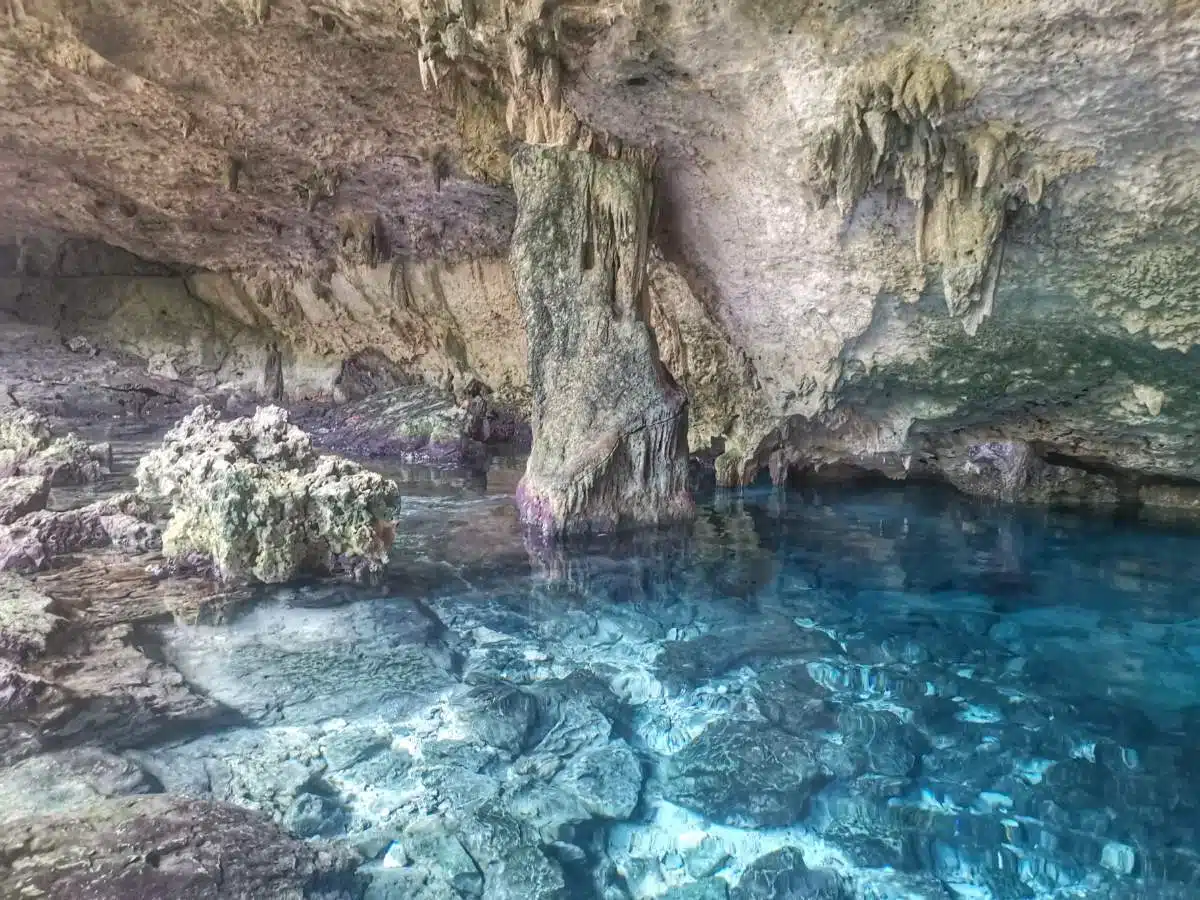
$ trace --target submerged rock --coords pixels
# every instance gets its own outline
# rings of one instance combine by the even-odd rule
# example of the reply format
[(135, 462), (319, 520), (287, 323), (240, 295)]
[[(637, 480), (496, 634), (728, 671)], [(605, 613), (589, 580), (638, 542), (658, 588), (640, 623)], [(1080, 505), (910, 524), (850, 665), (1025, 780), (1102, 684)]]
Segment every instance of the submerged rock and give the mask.
[(581, 152), (525, 146), (512, 161), (519, 211), (510, 254), (528, 333), (530, 382), (533, 393), (533, 448), (517, 497), (523, 521), (547, 536), (689, 520), (695, 510), (687, 488), (686, 397), (663, 367), (649, 324), (645, 288), (648, 233), (653, 192), (649, 165), (643, 160), (612, 160)]
[(25, 409), (0, 409), (0, 478), (15, 476), (47, 477), (55, 485), (81, 484), (95, 481), (111, 470), (111, 447), (107, 444), (90, 445), (74, 434), (54, 438), (48, 418)]
[(284, 582), (306, 572), (351, 574), (357, 578), (382, 572), (394, 535), (393, 514), (399, 498), (396, 484), (345, 459), (315, 454), (308, 435), (289, 423), (287, 412), (275, 407), (260, 408), (254, 416), (222, 423), (214, 409), (201, 405), (166, 435), (161, 448), (144, 457), (137, 470), (139, 495), (167, 509), (171, 522), (163, 536), (164, 552), (173, 558), (195, 552), (211, 557), (218, 573), (225, 577), (251, 577), (264, 582)]
[(39, 896), (51, 900), (129, 900), (133, 898), (221, 898), (225, 900), (291, 900), (318, 895), (326, 900), (349, 900), (359, 893), (353, 873), (357, 860), (348, 852), (329, 846), (298, 841), (247, 809), (219, 803), (159, 795), (98, 801), (75, 813), (21, 818), (8, 823), (0, 836), (0, 895), (7, 897)]
[(799, 850), (788, 846), (761, 857), (749, 866), (730, 895), (731, 900), (850, 900), (851, 895), (840, 877), (827, 870), (808, 868)]
[(790, 824), (804, 819), (808, 798), (829, 780), (829, 773), (808, 742), (762, 723), (722, 720), (709, 725), (698, 737), (669, 760), (663, 792), (665, 798), (679, 805), (696, 810), (717, 821), (738, 825), (770, 827)]

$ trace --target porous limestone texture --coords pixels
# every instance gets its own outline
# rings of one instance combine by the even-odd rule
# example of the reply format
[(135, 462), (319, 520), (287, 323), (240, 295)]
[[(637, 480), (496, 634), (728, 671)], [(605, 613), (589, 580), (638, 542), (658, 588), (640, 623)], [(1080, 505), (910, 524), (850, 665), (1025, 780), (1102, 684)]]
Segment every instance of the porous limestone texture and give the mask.
[[(12, 239), (35, 227), (100, 239), (173, 264), (218, 270), (190, 276), (195, 297), (216, 306), (248, 298), (257, 323), (324, 360), (324, 391), (343, 365), (385, 372), (367, 356), (375, 334), (383, 357), (458, 393), (476, 377), (498, 391), (521, 330), (511, 292), (467, 289), (462, 296), (492, 298), (495, 307), (395, 287), (418, 272), (454, 273), (473, 285), (472, 265), (494, 266), (509, 242), (516, 208), (507, 173), (515, 142), (576, 148), (615, 158), (630, 146), (655, 150), (664, 200), (654, 238), (705, 314), (699, 330), (656, 314), (666, 360), (704, 374), (692, 392), (697, 448), (713, 454), (722, 483), (846, 463), (901, 473), (939, 470), (939, 452), (965, 429), (1028, 445), (1043, 463), (1089, 470), (1099, 466), (1163, 481), (1200, 478), (1196, 454), (1200, 272), (1200, 9), (1193, 0), (910, 0), (892, 3), (682, 0), (551, 3), (546, 0), (328, 0), (224, 0), (190, 5), (13, 1), (0, 31), (1, 219)], [(736, 401), (718, 400), (717, 385), (737, 386)], [(485, 336), (456, 355), (459, 334)], [(38, 261), (34, 251), (16, 250), (22, 266)]]
[(527, 147), (513, 158), (513, 171), (519, 209), (512, 250), (514, 275), (526, 322), (532, 407), (533, 448), (517, 496), (523, 520), (547, 536), (687, 520), (694, 510), (687, 488), (687, 405), (685, 395), (663, 367), (649, 323), (646, 269), (653, 190), (650, 161), (638, 158), (606, 159), (587, 152)]
[(285, 410), (265, 406), (252, 416), (222, 423), (214, 409), (200, 405), (165, 436), (161, 447), (144, 457), (137, 469), (138, 495), (165, 509), (171, 520), (163, 535), (163, 552), (172, 558), (198, 553), (210, 558), (219, 575), (230, 578), (249, 577), (265, 582), (284, 582), (306, 572), (350, 574), (359, 579), (380, 573), (386, 564), (394, 535), (393, 514), (399, 499), (395, 483), (342, 458), (317, 455), (307, 434), (290, 424)]
[(45, 416), (20, 408), (0, 408), (0, 478), (19, 476), (48, 478), (53, 485), (81, 484), (94, 481), (111, 468), (111, 448), (106, 444), (90, 445), (73, 433), (55, 438), (49, 421)]
[(186, 897), (237, 900), (291, 900), (318, 895), (333, 900), (350, 900), (355, 896), (354, 855), (345, 849), (302, 843), (246, 809), (231, 805), (161, 795), (121, 797), (97, 801), (81, 809), (56, 815), (34, 815), (6, 822), (0, 852), (0, 893), (8, 897), (37, 896), (53, 900), (123, 900), (127, 898)]

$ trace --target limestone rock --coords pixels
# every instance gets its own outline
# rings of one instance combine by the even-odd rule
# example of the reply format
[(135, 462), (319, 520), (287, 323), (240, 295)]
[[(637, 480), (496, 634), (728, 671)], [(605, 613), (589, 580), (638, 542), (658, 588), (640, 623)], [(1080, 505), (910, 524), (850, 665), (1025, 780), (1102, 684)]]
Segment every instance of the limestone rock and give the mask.
[(653, 189), (647, 160), (609, 160), (584, 152), (525, 147), (514, 157), (513, 170), (520, 211), (512, 244), (512, 263), (528, 332), (530, 381), (533, 394), (533, 449), (517, 497), (524, 521), (547, 536), (687, 520), (694, 512), (687, 486), (687, 399), (662, 366), (650, 327), (645, 281)]
[(148, 512), (133, 494), (124, 494), (75, 509), (60, 511), (42, 510), (28, 514), (9, 525), (0, 525), (0, 570), (31, 572), (45, 568), (58, 555), (112, 546), (131, 554), (144, 553), (161, 547), (161, 537), (158, 527), (131, 514), (135, 512), (145, 516)]
[(830, 773), (820, 761), (812, 744), (766, 725), (725, 720), (709, 725), (696, 739), (671, 758), (663, 790), (664, 797), (682, 806), (695, 809), (716, 820), (729, 823), (767, 827), (784, 825), (803, 820), (808, 798), (829, 779)]
[(54, 600), (37, 590), (28, 582), (17, 576), (0, 572), (0, 656), (20, 663), (41, 656), (46, 650), (50, 639), (64, 624), (62, 617), (58, 614)]
[(53, 436), (49, 421), (46, 417), (28, 410), (19, 409), (0, 409), (0, 478), (17, 475), (49, 478), (54, 485), (82, 484), (96, 480), (111, 469), (111, 448), (106, 444), (89, 445), (73, 433), (60, 438)]
[(746, 870), (730, 895), (731, 900), (849, 900), (853, 896), (840, 878), (830, 871), (808, 869), (799, 850), (789, 846), (756, 859)]
[(11, 524), (24, 515), (44, 508), (48, 499), (51, 486), (50, 479), (43, 475), (0, 479), (0, 526)]
[(225, 577), (250, 577), (266, 582), (283, 582), (305, 572), (344, 572), (363, 578), (382, 571), (394, 535), (393, 514), (398, 498), (396, 484), (347, 460), (315, 454), (308, 435), (289, 423), (287, 413), (273, 406), (260, 409), (254, 416), (222, 423), (213, 408), (197, 408), (166, 435), (161, 448), (144, 457), (137, 470), (139, 495), (167, 510), (171, 521), (163, 537), (164, 552), (170, 557), (195, 552), (211, 557), (218, 572)]
[(353, 871), (357, 860), (342, 851), (292, 839), (251, 811), (229, 805), (161, 795), (98, 801), (77, 812), (21, 818), (7, 824), (0, 839), (0, 894), (7, 896), (41, 896), (51, 900), (124, 900), (131, 897), (163, 897), (228, 898), (232, 900), (292, 900), (319, 891), (330, 900), (348, 900), (355, 895)]

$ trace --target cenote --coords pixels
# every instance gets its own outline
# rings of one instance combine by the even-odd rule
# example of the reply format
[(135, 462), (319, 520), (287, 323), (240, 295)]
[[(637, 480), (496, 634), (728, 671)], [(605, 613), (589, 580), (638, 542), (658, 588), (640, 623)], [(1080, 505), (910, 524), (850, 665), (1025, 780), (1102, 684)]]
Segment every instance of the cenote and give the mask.
[(701, 496), (692, 526), (541, 548), (524, 538), (510, 498), (518, 470), (495, 463), (486, 476), (392, 467), (404, 486), (397, 541), (384, 581), (371, 587), (323, 580), (266, 588), (190, 620), (137, 625), (137, 644), (224, 711), (205, 726), (178, 722), (149, 742), (114, 750), (144, 773), (141, 789), (214, 798), (260, 810), (306, 840), (348, 842), (363, 856), (353, 891), (372, 900), (407, 898), (864, 898), (1196, 897), (1197, 745), (1200, 735), (1199, 532), (1101, 515), (982, 503), (938, 488), (888, 485), (722, 491)]

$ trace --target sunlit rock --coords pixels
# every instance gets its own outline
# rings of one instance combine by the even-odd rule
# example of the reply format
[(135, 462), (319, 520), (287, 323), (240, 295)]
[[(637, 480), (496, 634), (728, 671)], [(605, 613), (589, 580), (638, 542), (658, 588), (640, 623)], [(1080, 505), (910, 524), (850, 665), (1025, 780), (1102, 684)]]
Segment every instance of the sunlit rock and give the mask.
[(163, 536), (164, 553), (174, 557), (194, 551), (211, 557), (218, 572), (225, 577), (250, 577), (266, 582), (284, 582), (304, 572), (343, 572), (363, 578), (382, 572), (394, 534), (393, 516), (398, 497), (396, 484), (345, 459), (315, 454), (308, 435), (289, 423), (286, 412), (273, 406), (261, 409), (252, 417), (222, 423), (213, 409), (200, 406), (164, 437), (162, 447), (142, 459), (137, 471), (139, 495), (166, 510), (171, 520)]

